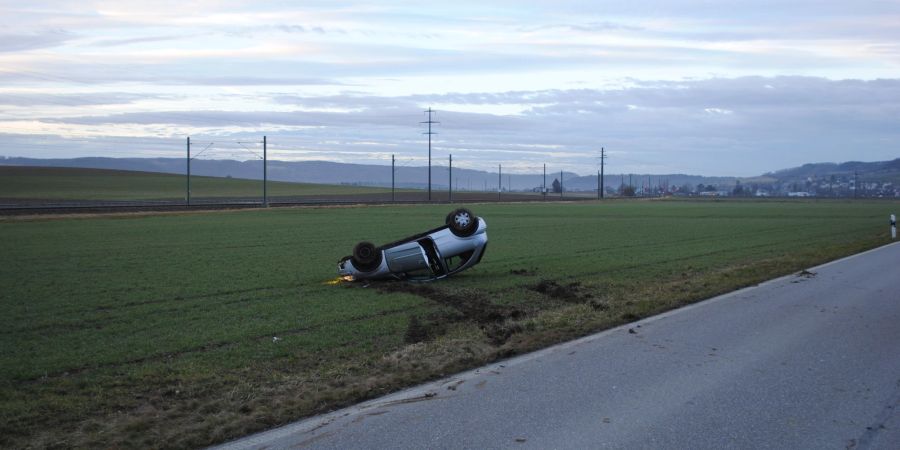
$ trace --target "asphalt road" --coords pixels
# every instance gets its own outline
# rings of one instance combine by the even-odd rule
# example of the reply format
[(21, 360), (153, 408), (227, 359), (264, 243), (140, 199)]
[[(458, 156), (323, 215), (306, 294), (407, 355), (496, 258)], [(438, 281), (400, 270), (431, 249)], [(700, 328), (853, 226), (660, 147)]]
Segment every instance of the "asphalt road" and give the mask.
[(609, 331), (456, 376), (229, 443), (221, 448), (316, 448), (339, 449), (364, 448), (719, 448), (900, 449), (900, 243), (814, 268), (807, 274), (785, 277)]

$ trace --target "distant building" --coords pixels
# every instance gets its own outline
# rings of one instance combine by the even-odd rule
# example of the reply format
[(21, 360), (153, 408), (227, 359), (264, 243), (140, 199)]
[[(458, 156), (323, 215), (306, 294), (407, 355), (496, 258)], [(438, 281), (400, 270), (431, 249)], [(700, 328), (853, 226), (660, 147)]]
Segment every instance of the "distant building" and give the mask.
[(700, 196), (709, 197), (725, 197), (730, 196), (730, 192), (726, 190), (718, 190), (716, 191), (704, 191), (699, 193)]

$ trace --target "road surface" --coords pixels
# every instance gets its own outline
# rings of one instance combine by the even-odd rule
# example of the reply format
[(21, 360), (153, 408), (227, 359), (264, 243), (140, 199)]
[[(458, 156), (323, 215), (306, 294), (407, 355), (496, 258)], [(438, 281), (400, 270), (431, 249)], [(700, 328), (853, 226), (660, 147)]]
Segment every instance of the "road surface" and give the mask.
[(223, 445), (222, 449), (303, 448), (345, 449), (402, 448), (721, 448), (900, 449), (900, 244), (894, 244), (677, 310), (565, 344), (489, 366)]

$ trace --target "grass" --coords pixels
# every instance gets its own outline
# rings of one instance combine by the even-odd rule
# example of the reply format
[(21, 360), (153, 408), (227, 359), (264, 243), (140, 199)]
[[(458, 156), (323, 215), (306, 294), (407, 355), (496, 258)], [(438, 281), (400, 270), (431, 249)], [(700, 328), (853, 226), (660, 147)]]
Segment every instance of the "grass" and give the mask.
[[(186, 176), (148, 172), (94, 169), (43, 167), (0, 166), (0, 199), (51, 200), (106, 200), (110, 201), (141, 200), (184, 200), (186, 188)], [(191, 176), (191, 190), (193, 199), (212, 198), (258, 198), (262, 196), (262, 182), (258, 180), (235, 179), (216, 177)], [(269, 181), (267, 189), (269, 197), (363, 194), (390, 192), (390, 189), (336, 185), (326, 185)]]
[(597, 331), (888, 242), (886, 218), (900, 203), (871, 201), (661, 202), (619, 201), (570, 204), (484, 204), (471, 207), (488, 221), (490, 244), (482, 264), (456, 277), (427, 285), (335, 283), (336, 263), (359, 239), (386, 242), (433, 227), (449, 211), (447, 206), (411, 206), (298, 209), (64, 219), (0, 220), (0, 306), (0, 445), (11, 448), (74, 447), (195, 447), (220, 442), (456, 371)]

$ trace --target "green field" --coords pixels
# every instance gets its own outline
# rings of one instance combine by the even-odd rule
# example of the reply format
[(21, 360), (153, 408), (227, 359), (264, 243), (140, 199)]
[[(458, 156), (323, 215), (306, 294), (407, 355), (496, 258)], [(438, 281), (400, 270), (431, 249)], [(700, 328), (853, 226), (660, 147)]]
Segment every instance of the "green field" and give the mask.
[[(95, 169), (41, 167), (0, 166), (0, 199), (57, 200), (107, 200), (111, 201), (144, 200), (185, 200), (186, 176), (180, 175), (147, 172)], [(262, 181), (213, 177), (191, 176), (191, 191), (193, 199), (214, 198), (262, 198)], [(390, 192), (390, 189), (336, 185), (327, 185), (268, 181), (267, 189), (269, 197), (364, 194)]]
[(195, 447), (223, 441), (429, 379), (629, 321), (889, 242), (887, 216), (898, 210), (899, 202), (820, 202), (614, 201), (567, 204), (483, 204), (470, 207), (487, 220), (490, 244), (482, 264), (456, 277), (430, 284), (380, 283), (336, 283), (336, 262), (361, 239), (384, 243), (439, 225), (451, 206), (413, 206), (279, 209), (250, 211), (54, 219), (0, 219), (0, 325), (0, 445), (11, 448), (76, 447), (100, 448)]

